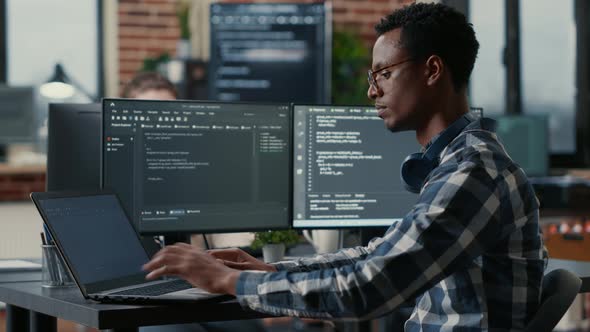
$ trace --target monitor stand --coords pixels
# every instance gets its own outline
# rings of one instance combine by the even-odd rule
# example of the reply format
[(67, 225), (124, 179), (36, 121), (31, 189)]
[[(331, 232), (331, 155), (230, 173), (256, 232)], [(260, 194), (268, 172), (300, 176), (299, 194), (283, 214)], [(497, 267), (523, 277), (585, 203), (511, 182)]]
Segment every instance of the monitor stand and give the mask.
[(314, 252), (319, 254), (335, 252), (343, 248), (344, 242), (344, 231), (341, 229), (323, 229), (319, 229), (305, 230), (302, 231), (304, 237), (311, 245), (314, 250)]
[[(142, 244), (151, 259), (158, 251), (162, 249), (162, 243), (156, 242), (155, 237), (150, 235), (140, 237)], [(180, 242), (189, 243), (190, 245), (190, 235), (183, 233), (175, 233), (171, 234), (167, 234), (164, 238), (164, 245), (169, 245)]]
[(186, 233), (169, 233), (165, 235), (164, 236), (164, 243), (165, 245), (169, 245), (180, 242), (191, 244), (190, 234)]

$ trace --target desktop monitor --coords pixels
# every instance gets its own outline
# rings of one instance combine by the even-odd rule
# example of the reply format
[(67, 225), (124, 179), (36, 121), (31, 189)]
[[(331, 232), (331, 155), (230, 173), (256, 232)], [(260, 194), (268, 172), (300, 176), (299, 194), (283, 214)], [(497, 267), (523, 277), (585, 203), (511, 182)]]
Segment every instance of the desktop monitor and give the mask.
[(166, 101), (119, 99), (103, 99), (103, 186), (116, 192), (128, 214), (132, 216), (139, 232), (145, 234), (165, 234), (248, 231), (286, 228), (290, 227), (291, 108), (285, 104), (258, 104), (190, 101)]
[(414, 131), (394, 133), (390, 132), (378, 116), (374, 107), (364, 106), (342, 106), (294, 105), (293, 192), (293, 228), (332, 228), (389, 226), (406, 215), (415, 203), (417, 196), (405, 190), (400, 180), (400, 165), (409, 154), (420, 151), (421, 147), (417, 142)]
[(102, 110), (101, 104), (87, 104), (55, 103), (49, 105), (48, 126), (47, 171), (47, 180), (46, 187), (48, 191), (62, 191), (66, 190), (85, 191), (97, 191), (100, 187), (100, 162), (101, 140)]
[(549, 141), (548, 116), (540, 114), (528, 114), (524, 115), (507, 115), (496, 117), (497, 125), (497, 135), (504, 146), (508, 154), (514, 161), (520, 165), (528, 176), (544, 176), (548, 175), (549, 161)]
[(34, 133), (34, 100), (33, 87), (12, 87), (4, 85), (0, 85), (0, 161), (4, 161), (6, 157), (6, 145), (14, 143), (28, 143), (33, 141)]
[(252, 101), (314, 103), (329, 103), (331, 96), (331, 9), (329, 3), (213, 3), (210, 8), (210, 32), (209, 99), (227, 101)]

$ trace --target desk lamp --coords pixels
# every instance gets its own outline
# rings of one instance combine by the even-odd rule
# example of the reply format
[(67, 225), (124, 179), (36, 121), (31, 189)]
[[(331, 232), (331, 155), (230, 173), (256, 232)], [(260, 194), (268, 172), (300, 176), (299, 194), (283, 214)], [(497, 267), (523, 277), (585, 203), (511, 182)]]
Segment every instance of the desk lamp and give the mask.
[(50, 79), (40, 87), (40, 93), (44, 96), (53, 99), (65, 99), (73, 96), (75, 91), (78, 90), (92, 101), (96, 101), (96, 97), (91, 94), (86, 90), (77, 82), (68, 76), (60, 63), (55, 64), (54, 71)]

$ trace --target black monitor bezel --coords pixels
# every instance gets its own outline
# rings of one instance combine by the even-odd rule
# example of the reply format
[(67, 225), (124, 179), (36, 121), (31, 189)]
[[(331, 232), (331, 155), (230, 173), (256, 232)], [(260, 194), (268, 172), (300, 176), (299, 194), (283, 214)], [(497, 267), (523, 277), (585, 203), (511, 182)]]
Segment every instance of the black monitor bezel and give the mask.
[[(51, 176), (54, 172), (53, 168), (59, 168), (59, 162), (61, 159), (53, 153), (61, 146), (60, 141), (56, 139), (55, 133), (60, 131), (54, 127), (54, 123), (61, 123), (61, 120), (69, 117), (77, 119), (82, 114), (96, 115), (99, 117), (98, 121), (98, 125), (95, 129), (99, 131), (97, 134), (100, 135), (100, 127), (102, 126), (102, 105), (99, 103), (49, 103), (48, 120), (47, 153), (47, 165), (46, 190), (51, 191), (60, 190), (58, 191), (69, 190), (86, 190), (95, 189), (97, 190), (101, 188), (100, 175), (102, 171), (100, 164), (100, 156), (98, 156), (98, 174), (92, 174), (89, 176), (97, 176), (96, 188), (61, 188), (54, 183)], [(96, 141), (96, 145), (99, 150), (102, 148), (100, 141)], [(86, 142), (76, 141), (75, 144), (81, 144)], [(101, 140), (99, 135), (99, 140)]]

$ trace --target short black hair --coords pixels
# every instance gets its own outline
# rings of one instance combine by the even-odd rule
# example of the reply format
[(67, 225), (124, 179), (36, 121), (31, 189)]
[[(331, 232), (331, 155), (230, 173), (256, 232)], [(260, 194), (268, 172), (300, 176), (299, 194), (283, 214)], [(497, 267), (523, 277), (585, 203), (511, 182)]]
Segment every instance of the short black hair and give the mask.
[(465, 16), (451, 7), (438, 3), (416, 3), (404, 7), (383, 18), (375, 27), (378, 37), (394, 29), (401, 28), (400, 46), (407, 50), (412, 58), (425, 59), (432, 55), (438, 55), (449, 68), (455, 90), (458, 91), (467, 86), (477, 55), (479, 44), (476, 39), (472, 24), (468, 23)]
[(144, 92), (148, 90), (164, 90), (169, 91), (175, 98), (179, 97), (177, 91), (173, 83), (172, 83), (164, 76), (157, 72), (153, 72), (148, 71), (144, 72), (140, 72), (135, 76), (124, 86), (122, 94), (122, 98), (134, 98), (138, 94)]

